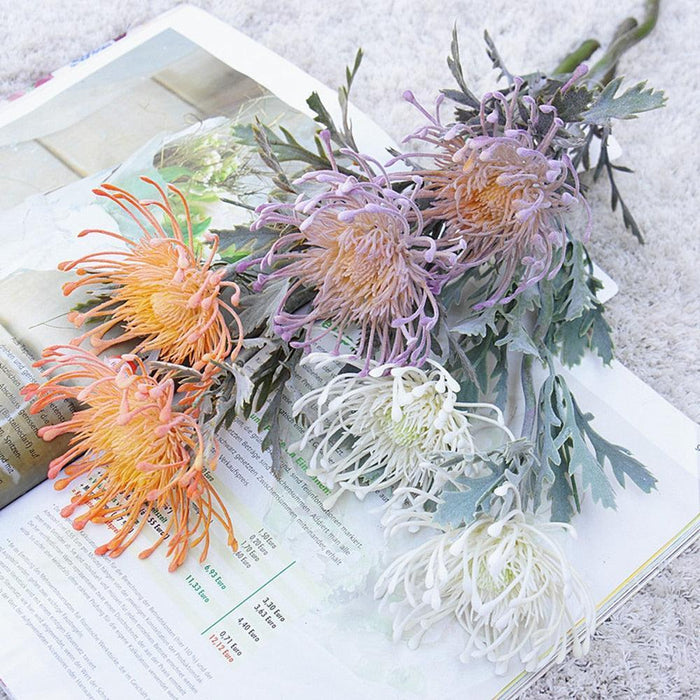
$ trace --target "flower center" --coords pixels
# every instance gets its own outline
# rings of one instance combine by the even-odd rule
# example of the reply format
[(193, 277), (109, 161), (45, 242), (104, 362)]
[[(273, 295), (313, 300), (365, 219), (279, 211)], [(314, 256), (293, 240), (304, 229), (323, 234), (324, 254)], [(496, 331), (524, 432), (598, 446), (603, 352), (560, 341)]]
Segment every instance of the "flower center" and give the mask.
[(479, 562), (479, 569), (476, 577), (476, 581), (479, 591), (490, 594), (494, 598), (504, 591), (512, 582), (516, 577), (516, 573), (513, 571), (512, 564), (506, 563), (498, 572), (496, 577), (490, 572), (485, 560), (481, 559)]
[(384, 414), (383, 429), (389, 439), (397, 445), (402, 447), (419, 445), (424, 441), (426, 430), (425, 426), (416, 425), (414, 420), (405, 416), (396, 422), (391, 419), (390, 410)]
[(127, 485), (146, 484), (153, 488), (162, 480), (167, 480), (170, 475), (164, 469), (161, 476), (147, 473), (135, 467), (141, 462), (164, 465), (180, 461), (182, 450), (179, 440), (187, 440), (186, 432), (179, 430), (169, 430), (163, 434), (158, 433), (159, 428), (166, 427), (160, 415), (163, 407), (150, 396), (139, 396), (134, 386), (128, 389), (128, 405), (131, 416), (127, 422), (120, 421), (123, 403), (121, 392), (113, 384), (103, 384), (95, 388), (89, 397), (89, 407), (86, 412), (86, 435), (84, 446), (103, 462), (109, 464), (113, 477)]
[(301, 272), (300, 277), (304, 283), (322, 290), (324, 299), (344, 310), (355, 320), (369, 317), (388, 322), (391, 313), (408, 314), (411, 308), (410, 288), (412, 267), (405, 243), (401, 239), (396, 223), (387, 214), (362, 212), (348, 222), (339, 221), (334, 213), (322, 218), (306, 231), (312, 248), (308, 251), (309, 263)]
[(470, 190), (465, 200), (458, 200), (458, 208), (461, 217), (476, 226), (487, 226), (501, 223), (511, 207), (512, 190), (498, 184), (496, 176), (489, 178), (488, 182), (482, 187)]
[(401, 407), (401, 416), (397, 420), (392, 417), (392, 406), (383, 407), (376, 412), (382, 431), (391, 442), (400, 447), (416, 447), (425, 452), (429, 452), (446, 448), (445, 441), (446, 436), (445, 431), (437, 427), (440, 414), (444, 412), (445, 404), (444, 396), (435, 391), (432, 386), (421, 396)]

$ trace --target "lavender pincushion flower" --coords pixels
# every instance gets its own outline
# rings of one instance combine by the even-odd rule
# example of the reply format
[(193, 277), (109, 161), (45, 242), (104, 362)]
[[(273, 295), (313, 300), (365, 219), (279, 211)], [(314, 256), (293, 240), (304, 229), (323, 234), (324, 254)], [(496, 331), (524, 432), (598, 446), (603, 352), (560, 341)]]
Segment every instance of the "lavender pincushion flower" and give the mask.
[[(414, 200), (416, 180), (401, 192), (394, 191), (391, 177), (378, 166), (380, 174), (375, 174), (367, 159), (355, 153), (348, 152), (366, 173), (367, 180), (340, 173), (328, 148), (332, 169), (308, 173), (296, 182), (308, 190), (298, 196), (294, 203), (274, 202), (260, 206), (254, 228), (286, 226), (286, 230), (261, 260), (247, 263), (259, 262), (261, 271), (255, 286), (259, 289), (271, 280), (290, 280), (290, 285), (274, 316), (273, 327), (280, 336), (297, 347), (308, 349), (332, 329), (319, 326), (321, 322), (329, 322), (338, 336), (334, 354), (339, 350), (342, 334), (354, 328), (360, 329), (355, 356), (366, 359), (366, 371), (372, 358), (379, 363), (422, 365), (430, 354), (431, 332), (438, 320), (437, 296), (447, 279), (447, 271), (456, 260), (456, 255), (448, 250), (437, 250), (435, 240), (422, 234), (422, 215)], [(287, 310), (289, 299), (301, 288), (313, 290), (315, 296), (307, 310)], [(291, 340), (300, 331), (305, 332), (302, 340)]]
[[(480, 308), (508, 302), (526, 288), (545, 278), (553, 278), (563, 262), (567, 234), (563, 217), (578, 203), (589, 209), (580, 191), (577, 174), (566, 153), (553, 157), (550, 146), (562, 123), (553, 105), (537, 105), (529, 95), (518, 101), (518, 91), (523, 81), (516, 79), (514, 90), (506, 97), (501, 92), (489, 93), (481, 101), (478, 123), (447, 125), (441, 123), (438, 108), (434, 117), (421, 107), (409, 91), (404, 97), (418, 107), (431, 122), (406, 139), (418, 139), (437, 147), (433, 168), (419, 172), (424, 182), (418, 197), (429, 201), (423, 213), (426, 221), (439, 220), (445, 222), (441, 238), (450, 245), (461, 244), (462, 250), (454, 274), (492, 261), (498, 268), (498, 281), (489, 298), (476, 306)], [(516, 126), (516, 112), (523, 104), (530, 110), (526, 128)], [(541, 120), (545, 129), (536, 128)]]

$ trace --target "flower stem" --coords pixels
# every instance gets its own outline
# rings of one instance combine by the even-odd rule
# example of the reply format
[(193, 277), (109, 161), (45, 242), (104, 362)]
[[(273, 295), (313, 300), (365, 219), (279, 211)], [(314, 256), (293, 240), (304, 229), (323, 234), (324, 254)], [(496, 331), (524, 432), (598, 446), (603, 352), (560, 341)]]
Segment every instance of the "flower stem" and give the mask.
[(573, 73), (576, 68), (584, 61), (588, 60), (597, 49), (600, 48), (600, 43), (594, 39), (586, 39), (581, 43), (579, 47), (565, 57), (554, 70), (554, 75)]
[(647, 36), (655, 27), (658, 19), (660, 0), (647, 0), (645, 8), (645, 16), (641, 24), (631, 18), (626, 19), (618, 28), (614, 38), (604, 55), (592, 68), (588, 75), (589, 81), (594, 82), (599, 81), (604, 85), (612, 79), (619, 60), (626, 51)]

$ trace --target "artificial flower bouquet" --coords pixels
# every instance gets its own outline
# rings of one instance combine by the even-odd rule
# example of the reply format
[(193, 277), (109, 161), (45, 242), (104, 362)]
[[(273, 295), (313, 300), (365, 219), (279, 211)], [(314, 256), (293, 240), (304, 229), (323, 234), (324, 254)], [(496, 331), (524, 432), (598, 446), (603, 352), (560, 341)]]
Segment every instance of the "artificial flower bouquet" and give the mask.
[[(160, 171), (168, 186), (146, 177), (147, 198), (107, 182), (95, 191), (132, 231), (88, 229), (79, 234), (103, 239), (104, 249), (60, 264), (68, 275), (64, 294), (85, 293), (68, 318), (81, 332), (70, 345), (49, 346), (38, 363), (44, 379), (23, 389), (35, 413), (60, 400), (72, 405), (70, 419), (41, 428), (41, 438), (71, 435), (69, 448), (50, 463), (49, 476), (73, 494), (61, 512), (79, 529), (91, 522), (111, 525), (112, 536), (96, 553), (118, 556), (138, 538), (154, 511), (166, 516), (166, 525), (142, 558), (164, 545), (174, 571), (194, 548), (206, 559), (212, 525), (223, 527), (235, 552), (234, 522), (216, 488), (217, 432), (255, 412), (277, 475), (283, 468), (284, 417), (291, 412), (304, 431), (294, 450), (305, 456), (305, 473), (325, 491), (324, 507), (331, 509), (338, 499), (379, 495), (386, 538), (402, 538), (407, 545), (376, 580), (375, 592), (393, 617), (394, 636), (415, 646), (434, 625), (456, 621), (465, 631), (462, 661), (485, 656), (500, 673), (515, 659), (532, 671), (553, 655), (586, 652), (595, 625), (595, 608), (582, 578), (570, 566), (561, 543), (581, 509), (616, 506), (612, 481), (650, 492), (656, 480), (630, 452), (602, 435), (579, 405), (558, 368), (577, 364), (588, 351), (609, 364), (614, 351), (594, 266), (585, 244), (598, 233), (585, 190), (604, 175), (630, 232), (641, 240), (641, 232), (620, 194), (610, 147), (613, 123), (663, 105), (664, 95), (641, 84), (624, 88), (614, 71), (621, 53), (652, 29), (658, 9), (652, 2), (645, 23), (622, 27), (600, 60), (586, 64), (599, 46), (586, 41), (551, 72), (520, 75), (510, 72), (487, 34), (487, 51), (499, 76), (499, 86), (479, 98), (467, 87), (455, 31), (448, 63), (457, 85), (441, 91), (433, 107), (422, 106), (410, 91), (403, 96), (416, 109), (417, 129), (384, 158), (358, 152), (348, 113), (348, 96), (362, 57), (360, 52), (339, 91), (341, 118), (335, 121), (316, 93), (307, 100), (320, 128), (311, 142), (283, 128), (258, 122), (185, 138), (163, 155)], [(247, 223), (223, 230), (210, 227), (205, 204), (212, 197), (248, 213)], [(323, 379), (312, 387), (297, 380), (306, 370)], [(246, 178), (259, 183), (254, 192), (239, 183)]]

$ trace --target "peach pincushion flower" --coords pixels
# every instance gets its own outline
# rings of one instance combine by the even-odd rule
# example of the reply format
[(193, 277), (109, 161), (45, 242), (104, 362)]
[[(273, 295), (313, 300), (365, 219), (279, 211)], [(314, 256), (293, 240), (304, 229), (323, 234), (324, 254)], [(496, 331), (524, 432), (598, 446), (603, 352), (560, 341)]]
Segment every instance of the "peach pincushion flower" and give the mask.
[[(234, 282), (224, 280), (225, 268), (214, 269), (212, 265), (218, 246), (218, 236), (208, 234), (211, 250), (204, 260), (194, 243), (188, 206), (181, 192), (173, 187), (168, 188), (182, 199), (187, 223), (185, 236), (163, 190), (149, 178), (141, 178), (158, 189), (161, 200), (138, 200), (123, 189), (107, 184), (93, 192), (107, 198), (126, 212), (141, 228), (143, 235), (136, 243), (117, 233), (98, 229), (85, 229), (78, 236), (99, 233), (116, 239), (127, 245), (127, 250), (95, 253), (58, 265), (64, 271), (74, 270), (82, 279), (64, 284), (64, 295), (86, 285), (104, 285), (110, 298), (82, 313), (74, 311), (68, 317), (78, 328), (87, 322), (100, 322), (72, 342), (77, 345), (87, 338), (98, 353), (122, 341), (139, 341), (133, 352), (158, 350), (160, 360), (188, 366), (209, 376), (216, 371), (209, 362), (235, 358), (241, 346), (243, 333), (239, 319), (232, 307), (238, 304), (240, 291)], [(169, 235), (153, 213), (159, 209), (174, 232), (173, 236)], [(229, 313), (236, 327), (235, 341), (223, 312)], [(222, 290), (232, 289), (231, 304), (222, 299)], [(104, 336), (119, 325), (122, 333), (108, 339)]]
[(53, 478), (63, 471), (54, 488), (61, 490), (82, 476), (92, 477), (84, 490), (79, 490), (60, 514), (69, 518), (82, 505), (88, 509), (73, 520), (73, 526), (80, 530), (89, 522), (112, 524), (117, 532), (109, 542), (97, 548), (96, 553), (118, 556), (138, 537), (155, 507), (169, 518), (165, 530), (156, 543), (141, 553), (141, 559), (148, 556), (166, 539), (171, 572), (183, 563), (189, 549), (204, 541), (201, 560), (206, 557), (209, 544), (209, 527), (213, 519), (219, 520), (228, 533), (228, 543), (235, 550), (237, 546), (229, 516), (220, 498), (203, 473), (205, 465), (213, 469), (217, 460), (206, 457), (201, 431), (191, 409), (179, 411), (173, 409), (174, 385), (172, 378), (149, 376), (142, 361), (133, 354), (102, 360), (91, 353), (69, 346), (53, 346), (45, 350), (36, 366), (50, 366), (42, 372), (48, 379), (42, 384), (30, 384), (23, 390), (25, 398), (34, 400), (30, 410), (34, 414), (56, 400), (67, 399), (78, 402), (80, 406), (69, 421), (39, 429), (39, 436), (48, 441), (67, 432), (73, 435), (68, 450), (49, 464), (48, 477)]

